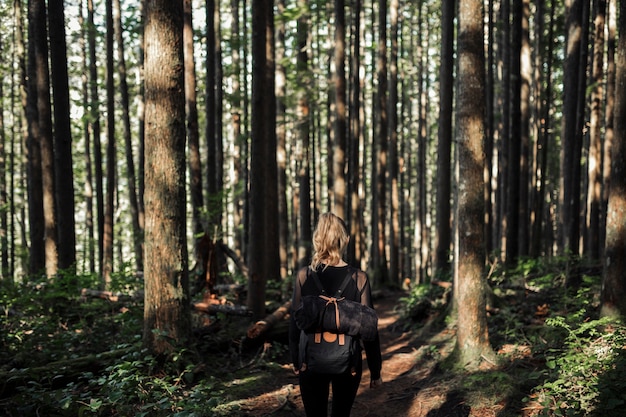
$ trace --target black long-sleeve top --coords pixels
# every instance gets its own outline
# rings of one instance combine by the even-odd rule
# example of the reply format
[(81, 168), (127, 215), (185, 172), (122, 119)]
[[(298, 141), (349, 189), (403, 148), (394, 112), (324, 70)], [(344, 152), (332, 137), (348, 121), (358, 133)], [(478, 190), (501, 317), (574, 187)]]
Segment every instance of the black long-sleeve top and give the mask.
[[(319, 290), (312, 279), (307, 279), (308, 266), (298, 270), (295, 282), (291, 307), (291, 315), (289, 333), (289, 345), (292, 362), (296, 369), (298, 365), (300, 331), (296, 324), (293, 313), (300, 305), (301, 297), (309, 295), (319, 295)], [(356, 270), (356, 274), (353, 274), (353, 278), (348, 284), (342, 295), (347, 299), (358, 302), (373, 308), (370, 284), (366, 273), (360, 270)], [(319, 279), (327, 294), (334, 295), (349, 272), (348, 265), (339, 267), (319, 265), (317, 272)], [(379, 336), (377, 332), (375, 339), (371, 341), (362, 341), (366, 354), (372, 381), (380, 378), (382, 362)]]

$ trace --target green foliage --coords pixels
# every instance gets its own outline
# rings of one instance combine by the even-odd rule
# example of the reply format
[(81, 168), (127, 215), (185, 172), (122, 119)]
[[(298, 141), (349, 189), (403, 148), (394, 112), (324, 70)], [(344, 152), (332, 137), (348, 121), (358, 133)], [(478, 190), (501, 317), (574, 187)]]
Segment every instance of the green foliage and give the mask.
[[(242, 363), (242, 353), (226, 345), (216, 353), (215, 345), (219, 341), (201, 338), (165, 358), (154, 358), (142, 348), (143, 317), (143, 301), (126, 300), (122, 303), (81, 297), (76, 286), (67, 286), (68, 281), (87, 287), (97, 286), (98, 278), (91, 276), (66, 276), (50, 281), (32, 282), (16, 285), (0, 282), (0, 373), (10, 383), (17, 383), (11, 394), (0, 397), (0, 408), (5, 415), (88, 416), (203, 416), (233, 415), (240, 407), (234, 395), (266, 387), (276, 372), (283, 371), (273, 360), (286, 356), (286, 346), (279, 344), (265, 344), (247, 364)], [(115, 290), (132, 291), (140, 286), (139, 277), (119, 274), (113, 278)], [(234, 320), (223, 320), (222, 328), (230, 343), (236, 333), (250, 323)], [(74, 369), (65, 362), (91, 357), (90, 365)]]
[(554, 338), (551, 345), (544, 353), (546, 368), (544, 374), (545, 382), (535, 388), (532, 395), (527, 399), (536, 398), (543, 406), (543, 416), (592, 416), (596, 415), (611, 416), (619, 416), (626, 402), (626, 383), (623, 379), (623, 373), (626, 366), (626, 327), (621, 323), (608, 318), (588, 319), (586, 310), (581, 309), (567, 316), (552, 317), (546, 320), (546, 325), (563, 330), (564, 338)]

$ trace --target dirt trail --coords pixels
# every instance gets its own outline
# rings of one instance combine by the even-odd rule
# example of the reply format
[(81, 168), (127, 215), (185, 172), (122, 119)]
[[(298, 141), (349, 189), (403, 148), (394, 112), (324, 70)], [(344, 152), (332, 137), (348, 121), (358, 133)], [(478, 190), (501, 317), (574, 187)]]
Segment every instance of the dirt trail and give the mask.
[[(385, 383), (377, 389), (369, 389), (370, 375), (366, 365), (352, 413), (352, 417), (409, 416), (414, 417), (495, 416), (495, 409), (490, 413), (471, 414), (468, 406), (464, 405), (462, 399), (458, 398), (446, 388), (445, 384), (433, 383), (431, 375), (437, 362), (436, 358), (449, 353), (453, 334), (445, 330), (437, 334), (428, 335), (428, 344), (422, 346), (421, 340), (402, 330), (398, 324), (399, 313), (395, 310), (402, 293), (389, 293), (378, 299), (375, 306), (379, 315), (379, 325), (383, 363), (382, 377)], [(305, 416), (296, 377), (291, 374), (289, 364), (284, 364), (285, 374), (276, 375), (277, 383), (276, 389), (258, 396), (249, 398), (241, 403), (243, 415), (250, 416), (269, 416), (284, 417)]]

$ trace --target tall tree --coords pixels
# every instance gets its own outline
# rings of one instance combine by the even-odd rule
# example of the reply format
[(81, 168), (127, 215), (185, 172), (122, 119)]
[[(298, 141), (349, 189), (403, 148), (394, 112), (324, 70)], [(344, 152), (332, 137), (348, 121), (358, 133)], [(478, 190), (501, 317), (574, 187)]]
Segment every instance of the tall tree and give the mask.
[(310, 13), (308, 9), (307, 0), (298, 0), (298, 6), (303, 10), (297, 21), (297, 40), (298, 50), (296, 63), (298, 86), (297, 123), (297, 133), (300, 152), (297, 159), (297, 169), (299, 196), (299, 220), (300, 224), (297, 257), (299, 266), (303, 266), (309, 262), (312, 254), (311, 246), (312, 234), (311, 185), (310, 164), (310, 141), (311, 121), (310, 106), (309, 102), (311, 77), (309, 66), (309, 52), (310, 48), (309, 41)]
[(277, 102), (276, 106), (277, 110), (277, 152), (278, 174), (278, 210), (279, 216), (278, 220), (280, 268), (280, 278), (283, 279), (287, 278), (289, 269), (288, 260), (288, 247), (290, 244), (289, 238), (287, 192), (287, 145), (286, 141), (287, 137), (286, 114), (287, 107), (286, 98), (286, 81), (287, 77), (285, 63), (284, 65), (286, 42), (286, 27), (284, 15), (287, 5), (285, 0), (277, 1), (278, 13), (280, 17), (276, 34), (276, 92)]
[(48, 0), (48, 14), (51, 80), (52, 84), (54, 108), (54, 121), (55, 193), (57, 216), (58, 255), (58, 267), (63, 270), (75, 269), (76, 255), (75, 221), (74, 216), (74, 195), (72, 149), (72, 140), (70, 118), (70, 107), (65, 25), (64, 0)]
[[(7, 177), (4, 174), (0, 179), (0, 205), (3, 209), (0, 212), (0, 281), (10, 282), (9, 271), (8, 218), (9, 213), (7, 209), (8, 203)], [(7, 153), (5, 144), (6, 140), (4, 116), (4, 102), (0, 101), (0, 172), (5, 173), (7, 166)], [(2, 36), (0, 36), (0, 54), (2, 54), (4, 49)], [(4, 97), (4, 89), (2, 83), (0, 83), (0, 97)]]
[(187, 133), (189, 160), (189, 174), (190, 192), (192, 212), (192, 228), (194, 236), (199, 237), (204, 231), (204, 227), (201, 215), (203, 207), (202, 170), (201, 163), (196, 85), (196, 75), (194, 53), (193, 16), (192, 0), (184, 0), (184, 27), (183, 31), (184, 47), (185, 79), (185, 93), (187, 128)]
[[(605, 254), (601, 300), (602, 304), (601, 311), (604, 316), (626, 316), (626, 259), (624, 255), (626, 251), (626, 160), (626, 91), (623, 87), (626, 83), (626, 37), (619, 36), (617, 45), (616, 58), (616, 84), (614, 120), (615, 126), (612, 149), (611, 169), (607, 216)], [(618, 2), (618, 33), (626, 35), (626, 2)]]
[(389, 209), (389, 275), (391, 283), (400, 283), (399, 246), (400, 231), (399, 220), (399, 201), (398, 178), (399, 165), (398, 158), (398, 99), (398, 58), (399, 48), (398, 43), (399, 21), (400, 6), (398, 0), (390, 0), (390, 33), (389, 86), (389, 152), (388, 167)]
[(265, 288), (268, 279), (273, 279), (279, 275), (278, 240), (276, 235), (278, 214), (277, 199), (276, 119), (274, 41), (274, 29), (273, 0), (257, 0), (252, 3), (252, 105), (250, 179), (249, 245), (247, 262), (249, 271), (247, 305), (257, 319), (265, 315)]
[(376, 105), (376, 132), (373, 138), (372, 155), (372, 217), (373, 221), (372, 238), (372, 266), (374, 270), (373, 283), (386, 282), (388, 278), (386, 250), (386, 203), (387, 193), (386, 180), (388, 149), (388, 86), (387, 41), (387, 0), (382, 0), (378, 5), (378, 35), (377, 62), (376, 66), (378, 85)]
[(334, 203), (331, 208), (341, 219), (346, 219), (346, 179), (345, 174), (347, 134), (347, 111), (346, 86), (345, 63), (346, 35), (345, 0), (334, 0), (335, 24), (334, 52), (335, 70), (333, 76), (335, 95), (335, 115), (333, 151), (332, 178)]
[(441, 49), (441, 62), (439, 76), (439, 114), (437, 152), (437, 183), (436, 200), (437, 208), (435, 212), (437, 228), (435, 254), (435, 265), (436, 271), (443, 272), (449, 270), (449, 254), (451, 247), (451, 203), (450, 199), (451, 193), (451, 167), (453, 96), (454, 44), (454, 21), (456, 0), (444, 1), (442, 5), (441, 28), (442, 32)]
[(601, 252), (600, 230), (603, 207), (602, 202), (602, 173), (603, 163), (601, 130), (602, 126), (602, 103), (604, 94), (603, 83), (605, 39), (604, 34), (605, 30), (606, 0), (595, 0), (594, 5), (594, 40), (591, 75), (591, 102), (589, 126), (589, 149), (587, 203), (585, 249), (585, 253), (593, 259), (599, 259)]
[(37, 105), (37, 68), (36, 27), (35, 22), (39, 17), (40, 12), (36, 2), (28, 1), (28, 60), (27, 77), (23, 77), (27, 82), (27, 99), (25, 105), (25, 112), (27, 120), (28, 131), (26, 152), (27, 168), (28, 208), (30, 249), (29, 258), (29, 274), (39, 274), (45, 269), (43, 194), (41, 152), (39, 144), (39, 125)]
[(459, 0), (458, 59), (457, 121), (458, 165), (456, 216), (455, 239), (458, 243), (455, 247), (455, 297), (458, 314), (457, 340), (455, 349), (458, 356), (458, 363), (470, 369), (476, 369), (485, 358), (491, 359), (493, 352), (489, 343), (488, 330), (485, 310), (486, 304), (484, 273), (485, 265), (483, 229), (484, 210), (483, 191), (484, 142), (485, 62), (483, 47), (483, 0)]
[(508, 264), (514, 264), (519, 254), (520, 218), (521, 207), (520, 178), (522, 144), (521, 119), (521, 84), (522, 23), (523, 7), (522, 1), (513, 1), (511, 21), (510, 54), (510, 84), (504, 86), (510, 90), (510, 113), (505, 114), (504, 118), (509, 118), (509, 132), (505, 131), (504, 140), (508, 142), (507, 202), (506, 229), (506, 252), (505, 259)]
[(527, 256), (529, 251), (530, 231), (529, 203), (530, 173), (530, 130), (531, 108), (531, 52), (529, 27), (530, 9), (530, 0), (522, 0), (522, 5), (519, 11), (521, 24), (520, 45), (520, 71), (519, 75), (520, 79), (519, 87), (520, 109), (520, 141), (519, 180), (519, 206), (518, 210), (519, 222), (519, 231), (517, 248), (518, 248), (517, 256)]
[(583, 12), (585, 0), (571, 0), (565, 4), (567, 8), (565, 62), (563, 86), (563, 104), (561, 166), (559, 204), (561, 232), (561, 251), (566, 254), (578, 255), (578, 250), (580, 194), (580, 160), (579, 156), (582, 143), (582, 126), (579, 119), (579, 100), (582, 94), (579, 90), (582, 86), (580, 78), (586, 63), (581, 61), (582, 49), (587, 47), (583, 42), (584, 31)]
[(360, 265), (362, 255), (361, 251), (362, 233), (361, 225), (362, 217), (362, 211), (361, 200), (359, 192), (360, 177), (360, 146), (362, 142), (361, 89), (361, 38), (362, 34), (361, 25), (362, 0), (355, 0), (353, 4), (353, 16), (350, 68), (350, 78), (351, 82), (349, 107), (350, 106), (348, 158), (348, 207), (346, 220), (350, 231), (351, 238), (348, 248), (348, 260), (354, 265)]
[(189, 283), (186, 236), (185, 157), (185, 115), (183, 41), (183, 3), (166, 0), (146, 0), (145, 5), (145, 72), (146, 164), (145, 168), (146, 240), (144, 329), (143, 340), (146, 347), (156, 354), (168, 354), (177, 346), (181, 346), (189, 336), (190, 326)]
[[(40, 159), (35, 157), (31, 164), (41, 162), (39, 167), (32, 167), (31, 174), (40, 176), (41, 182), (43, 233), (45, 268), (48, 277), (54, 276), (58, 270), (58, 246), (54, 180), (54, 157), (52, 123), (48, 53), (46, 8), (44, 0), (31, 0), (29, 7), (29, 25), (30, 33), (29, 42), (33, 44), (34, 52), (32, 56), (34, 68), (31, 80), (36, 87), (29, 91), (35, 101), (36, 112), (30, 114), (37, 119), (36, 132), (33, 128), (31, 152), (38, 152), (33, 148), (38, 147)], [(38, 217), (30, 227), (37, 227), (40, 222)], [(39, 273), (39, 270), (32, 270), (31, 273)], [(35, 121), (31, 118), (30, 123)]]
[(608, 196), (610, 188), (611, 164), (611, 160), (612, 146), (614, 134), (614, 114), (616, 85), (615, 81), (616, 73), (615, 52), (617, 24), (616, 0), (608, 0), (608, 5), (607, 43), (607, 70), (605, 120), (605, 134), (603, 146), (603, 164), (602, 181), (603, 185), (602, 198), (603, 215), (602, 220), (602, 236), (601, 241), (604, 249), (606, 226), (606, 208), (608, 205)]
[(98, 235), (98, 269), (101, 276), (103, 275), (104, 261), (104, 201), (102, 157), (100, 114), (100, 107), (98, 83), (98, 74), (97, 69), (98, 63), (96, 51), (97, 46), (96, 37), (97, 30), (94, 17), (95, 13), (93, 0), (87, 0), (88, 15), (87, 17), (89, 57), (90, 111), (89, 116), (93, 137), (94, 171), (97, 227)]
[(105, 0), (106, 8), (106, 65), (107, 131), (106, 166), (106, 195), (104, 217), (104, 234), (101, 238), (103, 239), (103, 274), (104, 286), (108, 287), (111, 281), (114, 265), (114, 221), (116, 178), (116, 146), (115, 123), (115, 93), (114, 70), (114, 39), (113, 0)]
[(139, 205), (137, 193), (137, 184), (135, 170), (135, 164), (133, 156), (133, 146), (131, 132), (130, 109), (129, 89), (126, 75), (127, 73), (123, 35), (123, 31), (120, 0), (114, 0), (113, 4), (115, 41), (117, 48), (117, 59), (119, 80), (119, 84), (122, 112), (122, 122), (126, 159), (126, 172), (128, 192), (128, 199), (130, 211), (135, 260), (135, 263), (137, 271), (143, 271), (143, 233), (141, 229), (139, 218)]

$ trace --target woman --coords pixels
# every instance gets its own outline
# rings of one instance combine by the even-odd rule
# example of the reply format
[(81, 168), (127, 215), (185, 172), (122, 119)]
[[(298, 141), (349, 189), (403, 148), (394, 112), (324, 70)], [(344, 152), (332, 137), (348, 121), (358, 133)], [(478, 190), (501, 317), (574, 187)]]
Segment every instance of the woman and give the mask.
[[(329, 389), (332, 385), (332, 417), (348, 417), (355, 399), (362, 375), (362, 358), (359, 350), (356, 369), (350, 369), (341, 374), (313, 373), (300, 365), (299, 350), (300, 332), (295, 321), (293, 311), (300, 305), (301, 297), (309, 295), (317, 296), (320, 292), (313, 279), (307, 279), (308, 268), (316, 271), (322, 285), (328, 294), (335, 294), (349, 271), (349, 265), (342, 259), (350, 239), (345, 224), (342, 219), (330, 212), (320, 215), (313, 237), (313, 253), (311, 265), (303, 268), (297, 274), (292, 301), (292, 311), (290, 325), (290, 351), (295, 374), (299, 376), (300, 389), (307, 417), (326, 417), (328, 407)], [(370, 283), (365, 272), (358, 270), (342, 294), (346, 298), (372, 307)], [(382, 384), (381, 373), (382, 361), (378, 333), (375, 340), (363, 343), (371, 376), (370, 387), (374, 388)]]

